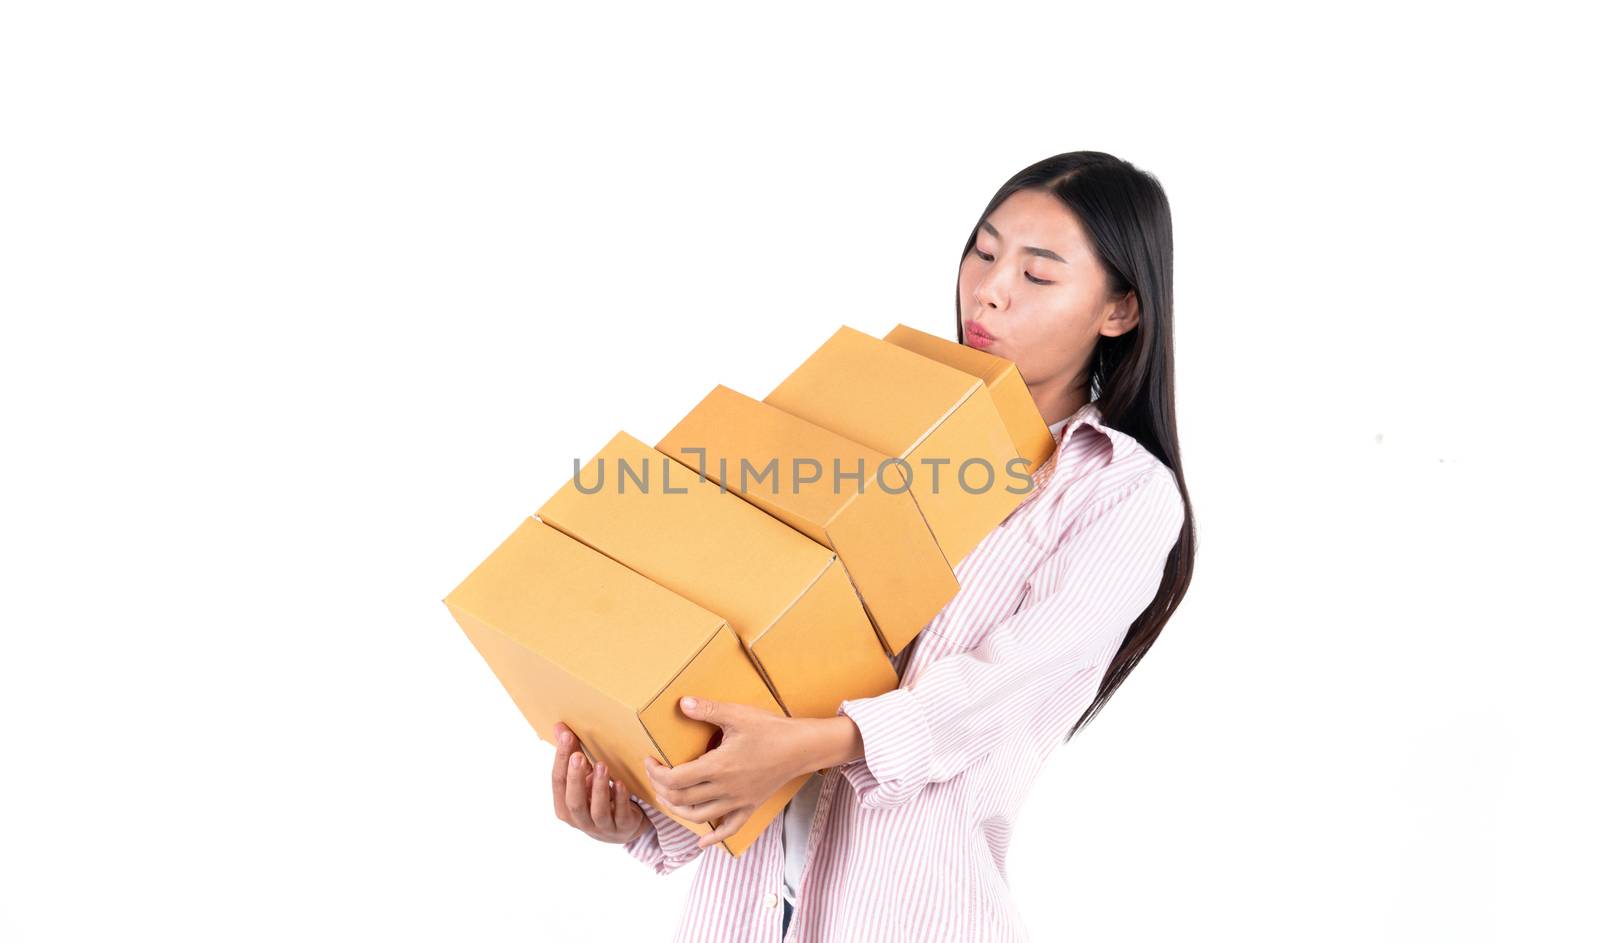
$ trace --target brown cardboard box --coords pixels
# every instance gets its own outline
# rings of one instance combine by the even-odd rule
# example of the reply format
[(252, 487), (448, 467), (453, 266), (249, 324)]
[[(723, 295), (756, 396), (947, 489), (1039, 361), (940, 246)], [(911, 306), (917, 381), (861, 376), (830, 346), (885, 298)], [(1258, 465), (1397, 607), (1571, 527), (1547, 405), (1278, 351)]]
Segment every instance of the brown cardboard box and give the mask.
[(1028, 472), (1034, 472), (1049, 457), (1055, 446), (1055, 441), (1037, 407), (1016, 364), (1005, 358), (900, 324), (883, 337), (886, 341), (981, 379), (987, 387), (1014, 444), (1021, 456), (1029, 460)]
[[(844, 325), (766, 397), (765, 402), (909, 464), (912, 493), (953, 568), (1031, 492), (1032, 481), (989, 392), (980, 379)], [(957, 476), (963, 464), (971, 462), (966, 488)]]
[[(657, 449), (812, 539), (838, 554), (888, 654), (898, 654), (956, 593), (959, 585), (906, 484), (902, 467), (877, 451), (719, 384), (656, 445)], [(844, 476), (860, 473), (860, 481)], [(881, 467), (884, 486), (877, 482)]]
[[(540, 737), (553, 744), (553, 724), (560, 719), (573, 729), (593, 761), (599, 760), (636, 796), (651, 798), (642, 758), (649, 753), (671, 767), (704, 754), (718, 728), (682, 715), (678, 699), (690, 694), (781, 711), (724, 620), (536, 520), (527, 519), (445, 599), (445, 604)], [(731, 855), (741, 854), (804, 784), (801, 776), (775, 793), (740, 830), (720, 843)], [(711, 825), (681, 822), (701, 836), (710, 833)]]
[(844, 699), (875, 696), (898, 687), (898, 678), (842, 566), (834, 552), (626, 433), (620, 432), (537, 512), (540, 519), (686, 599), (726, 618), (785, 711), (796, 717), (832, 717)]

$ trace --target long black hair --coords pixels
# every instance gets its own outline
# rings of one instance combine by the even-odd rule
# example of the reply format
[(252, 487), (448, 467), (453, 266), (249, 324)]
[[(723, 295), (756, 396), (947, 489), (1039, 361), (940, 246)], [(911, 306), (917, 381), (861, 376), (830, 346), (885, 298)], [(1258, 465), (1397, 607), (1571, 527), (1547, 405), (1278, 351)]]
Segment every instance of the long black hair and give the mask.
[[(1185, 522), (1166, 562), (1162, 580), (1152, 603), (1134, 620), (1103, 677), (1097, 695), (1066, 736), (1068, 740), (1100, 710), (1149, 649), (1185, 595), (1191, 579), (1195, 550), (1193, 513), (1181, 463), (1174, 406), (1173, 289), (1173, 244), (1170, 206), (1156, 177), (1111, 154), (1094, 151), (1075, 151), (1049, 157), (1018, 172), (995, 192), (967, 239), (961, 258), (973, 251), (981, 223), (1011, 195), (1025, 189), (1053, 194), (1078, 219), (1107, 275), (1112, 298), (1133, 290), (1140, 304), (1137, 327), (1116, 337), (1099, 336), (1086, 368), (1089, 397), (1097, 405), (1106, 424), (1133, 437), (1173, 471), (1185, 506)], [(956, 313), (956, 338), (964, 344), (958, 283)]]

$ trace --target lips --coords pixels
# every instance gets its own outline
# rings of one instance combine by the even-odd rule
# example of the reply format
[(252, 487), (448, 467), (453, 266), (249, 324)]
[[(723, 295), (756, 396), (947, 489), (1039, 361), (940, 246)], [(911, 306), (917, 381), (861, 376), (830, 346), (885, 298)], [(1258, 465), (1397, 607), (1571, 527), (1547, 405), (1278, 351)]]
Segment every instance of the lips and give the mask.
[(982, 348), (990, 346), (996, 339), (993, 335), (977, 323), (973, 321), (965, 321), (964, 326), (964, 335), (967, 343), (971, 346)]

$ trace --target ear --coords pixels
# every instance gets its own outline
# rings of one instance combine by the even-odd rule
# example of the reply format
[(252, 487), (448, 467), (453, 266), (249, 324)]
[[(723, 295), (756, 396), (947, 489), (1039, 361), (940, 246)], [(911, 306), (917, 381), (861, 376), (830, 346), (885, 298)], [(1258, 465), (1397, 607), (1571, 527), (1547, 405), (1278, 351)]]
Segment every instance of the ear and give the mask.
[(1127, 333), (1137, 327), (1140, 319), (1140, 309), (1138, 295), (1133, 289), (1129, 289), (1123, 297), (1114, 303), (1111, 310), (1103, 321), (1099, 333), (1104, 336), (1115, 337)]

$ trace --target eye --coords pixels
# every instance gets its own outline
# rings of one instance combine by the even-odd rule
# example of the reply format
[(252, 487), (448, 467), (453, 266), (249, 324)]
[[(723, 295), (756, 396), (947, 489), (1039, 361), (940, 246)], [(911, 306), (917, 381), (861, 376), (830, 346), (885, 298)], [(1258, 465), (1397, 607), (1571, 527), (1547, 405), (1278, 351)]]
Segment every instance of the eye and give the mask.
[[(983, 261), (987, 263), (994, 261), (994, 257), (978, 249), (974, 246), (973, 252)], [(1025, 277), (1034, 284), (1045, 285), (1055, 284), (1053, 281), (1043, 280), (1036, 278), (1029, 273), (1024, 272)]]

